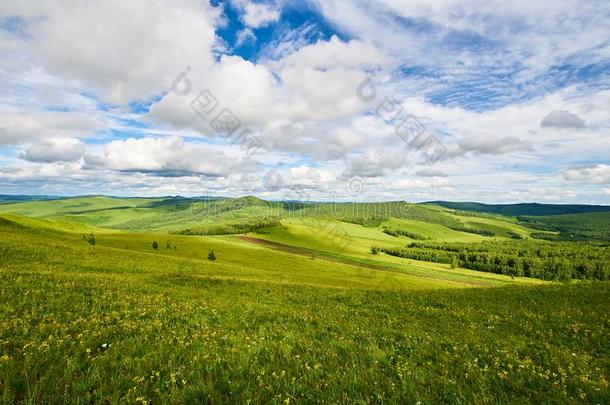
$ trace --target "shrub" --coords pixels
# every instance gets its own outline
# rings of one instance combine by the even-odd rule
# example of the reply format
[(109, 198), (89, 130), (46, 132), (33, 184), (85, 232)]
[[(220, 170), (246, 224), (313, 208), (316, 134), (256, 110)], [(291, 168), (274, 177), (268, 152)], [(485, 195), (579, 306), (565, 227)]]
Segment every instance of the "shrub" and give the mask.
[(153, 241), (152, 246), (153, 250), (158, 250), (159, 247), (157, 241)]
[(208, 260), (213, 261), (217, 260), (216, 259), (216, 258), (215, 254), (213, 250), (211, 250), (208, 254)]
[(83, 239), (87, 241), (92, 248), (96, 245), (96, 238), (94, 234), (92, 233), (88, 234), (90, 235), (83, 235)]

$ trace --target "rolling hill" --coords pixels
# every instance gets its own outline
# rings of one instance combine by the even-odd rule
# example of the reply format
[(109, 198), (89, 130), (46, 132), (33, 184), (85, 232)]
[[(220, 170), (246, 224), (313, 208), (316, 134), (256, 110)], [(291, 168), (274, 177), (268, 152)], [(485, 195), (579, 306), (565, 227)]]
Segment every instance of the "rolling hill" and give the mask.
[[(0, 394), (3, 402), (64, 403), (76, 398), (86, 402), (193, 403), (205, 397), (211, 404), (230, 401), (262, 403), (319, 402), (451, 402), (571, 402), (575, 398), (596, 403), (607, 403), (608, 391), (608, 283), (574, 282), (570, 284), (471, 270), (441, 262), (403, 257), (371, 249), (452, 249), (466, 246), (484, 255), (483, 248), (497, 242), (510, 253), (528, 246), (528, 255), (543, 250), (555, 261), (561, 258), (557, 242), (513, 238), (510, 231), (526, 238), (533, 230), (519, 225), (516, 219), (466, 216), (433, 206), (396, 206), (391, 205), (330, 207), (321, 205), (268, 202), (252, 198), (205, 201), (92, 197), (44, 202), (25, 202), (1, 206), (5, 211), (0, 216)], [(244, 223), (277, 216), (280, 224), (237, 234), (209, 235), (180, 235), (186, 227)], [(489, 229), (494, 237), (453, 229)], [(94, 246), (82, 237), (95, 234)], [(217, 260), (207, 259), (212, 250)]]

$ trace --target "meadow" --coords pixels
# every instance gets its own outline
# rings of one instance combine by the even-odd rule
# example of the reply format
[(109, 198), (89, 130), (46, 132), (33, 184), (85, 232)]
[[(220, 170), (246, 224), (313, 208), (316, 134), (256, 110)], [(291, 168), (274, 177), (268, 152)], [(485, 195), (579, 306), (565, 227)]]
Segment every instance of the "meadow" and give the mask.
[[(1, 403), (524, 403), (610, 403), (610, 284), (581, 277), (568, 283), (473, 270), (447, 262), (398, 257), (371, 248), (402, 249), (453, 247), (475, 249), (479, 253), (498, 243), (494, 253), (508, 254), (526, 246), (554, 249), (556, 242), (540, 241), (529, 237), (538, 230), (526, 227), (516, 218), (485, 214), (469, 214), (433, 205), (417, 205), (406, 210), (384, 207), (386, 215), (355, 215), (354, 206), (341, 206), (329, 216), (329, 207), (304, 206), (307, 215), (290, 215), (282, 204), (257, 201), (188, 201), (178, 199), (116, 199), (93, 197), (0, 205), (0, 399)], [(271, 217), (280, 221), (253, 229), (241, 228), (217, 235), (183, 235), (185, 230), (263, 222)], [(454, 229), (489, 230), (493, 236)], [(591, 243), (606, 256), (608, 250), (597, 241)], [(83, 238), (95, 234), (94, 246)], [(524, 240), (515, 240), (510, 233), (518, 233)], [(570, 242), (577, 252), (580, 242)], [(207, 259), (212, 250), (217, 260)]]

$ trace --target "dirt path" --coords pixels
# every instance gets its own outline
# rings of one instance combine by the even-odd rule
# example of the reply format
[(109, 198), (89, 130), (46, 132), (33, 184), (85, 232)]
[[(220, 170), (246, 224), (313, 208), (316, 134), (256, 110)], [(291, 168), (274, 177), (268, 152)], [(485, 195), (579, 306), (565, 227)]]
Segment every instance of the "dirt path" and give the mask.
[(445, 281), (453, 283), (465, 284), (475, 287), (492, 287), (492, 284), (484, 281), (464, 280), (457, 281), (448, 277), (444, 277), (440, 274), (428, 275), (415, 274), (406, 272), (381, 264), (376, 264), (364, 262), (357, 259), (353, 259), (346, 257), (341, 257), (328, 254), (310, 249), (293, 246), (245, 235), (240, 235), (235, 237), (244, 241), (287, 253), (323, 260), (364, 268), (404, 274), (414, 277), (418, 277), (426, 279), (432, 279)]
[(361, 267), (372, 269), (397, 272), (398, 270), (379, 264), (380, 265), (369, 263), (343, 256), (339, 256), (324, 252), (318, 251), (311, 249), (298, 247), (267, 240), (244, 235), (241, 235), (236, 238), (252, 243), (288, 253), (334, 262)]
[(260, 245), (284, 252), (306, 256), (311, 256), (316, 253), (307, 249), (306, 249), (275, 242), (244, 235), (241, 235), (236, 238), (255, 244)]

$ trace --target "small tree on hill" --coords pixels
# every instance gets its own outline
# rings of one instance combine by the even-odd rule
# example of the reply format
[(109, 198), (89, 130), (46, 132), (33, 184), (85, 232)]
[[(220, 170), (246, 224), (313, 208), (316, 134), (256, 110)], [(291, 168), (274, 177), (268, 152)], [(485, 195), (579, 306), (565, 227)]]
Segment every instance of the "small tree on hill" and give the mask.
[(159, 247), (157, 241), (153, 241), (152, 246), (153, 250), (158, 250)]
[(91, 247), (92, 250), (96, 244), (96, 238), (94, 234), (92, 233), (88, 234), (90, 235), (83, 235), (83, 239), (87, 241)]
[(208, 260), (213, 261), (217, 260), (216, 259), (216, 258), (215, 254), (213, 250), (211, 250), (208, 254)]
[(168, 241), (170, 240), (166, 241), (166, 249), (171, 249), (172, 247), (170, 241)]

